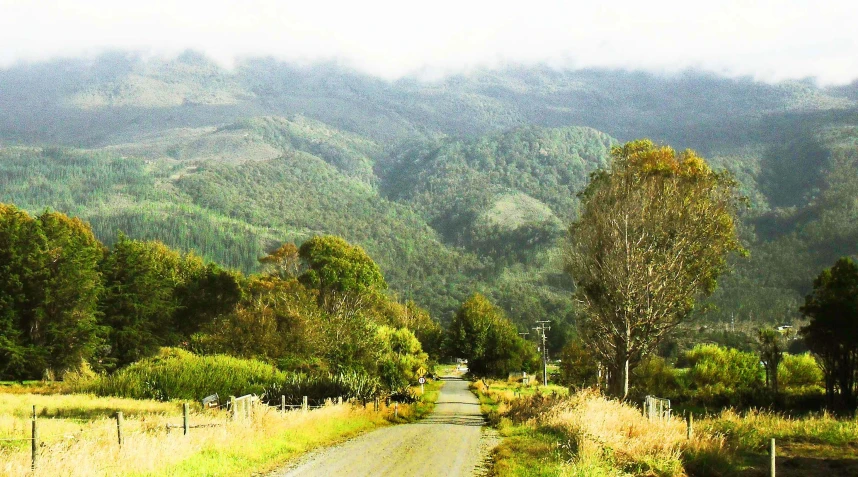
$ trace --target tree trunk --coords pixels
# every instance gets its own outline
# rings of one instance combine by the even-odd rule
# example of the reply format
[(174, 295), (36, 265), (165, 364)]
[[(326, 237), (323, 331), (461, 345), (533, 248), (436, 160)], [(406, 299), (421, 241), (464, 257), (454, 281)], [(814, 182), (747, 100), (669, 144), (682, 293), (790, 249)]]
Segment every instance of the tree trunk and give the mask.
[(771, 374), (771, 378), (772, 388), (774, 392), (774, 394), (778, 394), (779, 389), (778, 388), (778, 375), (777, 364), (774, 365), (776, 366), (772, 369)]
[(619, 399), (624, 400), (627, 398), (629, 390), (629, 358), (623, 359), (621, 358), (610, 367), (610, 372), (608, 375), (608, 391), (610, 395)]
[(623, 374), (623, 389), (622, 400), (625, 400), (627, 398), (629, 390), (629, 360), (627, 356), (624, 362), (622, 376)]

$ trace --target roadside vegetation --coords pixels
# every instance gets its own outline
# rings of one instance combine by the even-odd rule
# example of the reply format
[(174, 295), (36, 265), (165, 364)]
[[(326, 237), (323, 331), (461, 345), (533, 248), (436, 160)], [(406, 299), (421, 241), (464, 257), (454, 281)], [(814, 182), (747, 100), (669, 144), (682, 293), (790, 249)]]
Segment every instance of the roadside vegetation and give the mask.
[(795, 417), (769, 411), (723, 411), (695, 418), (692, 439), (687, 439), (685, 419), (676, 415), (665, 421), (648, 421), (639, 408), (630, 403), (604, 397), (596, 390), (588, 389), (569, 394), (555, 389), (526, 392), (527, 388), (513, 381), (476, 381), (472, 387), (478, 393), (483, 411), (505, 439), (494, 451), (493, 473), (499, 476), (559, 475), (572, 476), (659, 475), (663, 476), (708, 475), (736, 476), (768, 470), (768, 441), (775, 437), (778, 447), (780, 475), (818, 476), (821, 469), (830, 469), (839, 475), (849, 475), (858, 469), (858, 461), (854, 457), (858, 435), (858, 420), (839, 418), (824, 413)]
[[(336, 406), (331, 398), (319, 408), (306, 412), (296, 409), (284, 413), (275, 407), (257, 405), (250, 420), (231, 420), (229, 411), (205, 409), (192, 401), (189, 421), (193, 427), (187, 436), (182, 435), (182, 402), (95, 396), (90, 394), (27, 394), (27, 386), (16, 385), (13, 393), (0, 393), (0, 475), (12, 477), (29, 473), (31, 420), (33, 405), (36, 409), (40, 440), (37, 475), (101, 476), (124, 475), (140, 476), (193, 475), (232, 476), (272, 470), (299, 455), (315, 448), (332, 444), (364, 432), (393, 423), (411, 422), (428, 414), (434, 407), (442, 382), (429, 379), (422, 394), (419, 385), (411, 389), (412, 402), (388, 404), (381, 398), (377, 412), (374, 402), (364, 403), (357, 399)], [(118, 446), (115, 413), (123, 411), (123, 447)]]
[[(191, 413), (190, 420), (194, 425), (213, 425), (207, 428), (194, 428), (184, 437), (181, 429), (166, 430), (167, 423), (177, 427), (182, 424), (181, 403), (109, 399), (80, 395), (61, 397), (49, 396), (40, 401), (27, 395), (19, 395), (14, 403), (4, 405), (2, 438), (29, 438), (30, 420), (26, 412), (31, 403), (37, 403), (40, 440), (38, 475), (75, 475), (79, 476), (120, 475), (245, 475), (249, 472), (270, 469), (303, 452), (387, 424), (388, 408), (376, 414), (370, 406), (332, 406), (305, 413), (299, 410), (285, 413), (261, 408), (250, 422), (229, 422), (228, 413), (197, 410)], [(30, 467), (30, 441), (0, 442), (0, 475), (16, 476), (28, 474)], [(127, 410), (124, 425), (125, 442), (120, 450), (117, 442), (116, 421), (112, 417), (114, 410)], [(91, 413), (94, 408), (100, 410), (90, 417), (66, 418), (62, 415), (82, 416)]]

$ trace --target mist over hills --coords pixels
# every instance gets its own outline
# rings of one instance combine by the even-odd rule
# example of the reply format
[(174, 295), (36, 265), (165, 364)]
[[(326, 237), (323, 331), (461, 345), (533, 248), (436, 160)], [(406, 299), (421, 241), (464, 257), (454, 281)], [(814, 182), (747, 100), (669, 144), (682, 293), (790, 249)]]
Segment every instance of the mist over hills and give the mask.
[(768, 84), (692, 71), (672, 76), (609, 70), (560, 71), (545, 67), (480, 70), (432, 81), (409, 78), (388, 82), (330, 64), (296, 66), (265, 58), (249, 59), (228, 71), (192, 51), (170, 60), (116, 52), (90, 60), (71, 59), (0, 69), (0, 200), (37, 212), (47, 207), (86, 218), (102, 240), (110, 242), (119, 229), (133, 237), (156, 238), (174, 247), (197, 250), (207, 258), (248, 271), (255, 269), (257, 257), (284, 240), (303, 240), (316, 233), (334, 233), (362, 246), (379, 262), (394, 291), (429, 307), (442, 322), (466, 295), (477, 289), (489, 294), (524, 327), (534, 319), (548, 317), (569, 328), (575, 320), (569, 279), (563, 275), (560, 245), (590, 171), (606, 164), (611, 145), (640, 137), (698, 150), (715, 165), (734, 172), (752, 205), (743, 215), (743, 231), (752, 258), (736, 261), (736, 273), (724, 278), (706, 320), (784, 321), (792, 318), (814, 275), (840, 255), (858, 253), (858, 106), (855, 85), (824, 89), (802, 81)]

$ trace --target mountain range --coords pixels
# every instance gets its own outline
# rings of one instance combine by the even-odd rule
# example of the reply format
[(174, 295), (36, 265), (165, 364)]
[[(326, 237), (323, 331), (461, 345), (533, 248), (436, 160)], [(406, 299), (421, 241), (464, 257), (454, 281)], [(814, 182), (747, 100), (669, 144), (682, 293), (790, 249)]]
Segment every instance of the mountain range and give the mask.
[(551, 319), (557, 327), (552, 335), (559, 344), (575, 325), (571, 280), (563, 272), (562, 250), (566, 226), (576, 217), (577, 197), (593, 171), (606, 165), (613, 145), (641, 137), (699, 152), (716, 167), (733, 172), (748, 200), (740, 228), (751, 257), (733, 259), (734, 266), (697, 318), (707, 322), (778, 323), (792, 321), (816, 274), (840, 256), (858, 254), (858, 84), (823, 88), (808, 80), (770, 84), (694, 71), (671, 75), (615, 70), (560, 70), (542, 66), (481, 69), (437, 79), (410, 77), (388, 82), (333, 64), (294, 65), (267, 58), (252, 58), (228, 70), (192, 51), (173, 58), (146, 58), (132, 53), (114, 52), (97, 57), (24, 64), (0, 70), (0, 200), (36, 212), (49, 208), (85, 218), (102, 241), (110, 244), (120, 230), (135, 238), (157, 239), (182, 250), (195, 250), (206, 258), (250, 273), (258, 268), (257, 259), (286, 240), (300, 242), (316, 234), (336, 234), (364, 247), (379, 264), (396, 295), (427, 307), (442, 323), (473, 290), (485, 293), (509, 313), (523, 331), (538, 319)]

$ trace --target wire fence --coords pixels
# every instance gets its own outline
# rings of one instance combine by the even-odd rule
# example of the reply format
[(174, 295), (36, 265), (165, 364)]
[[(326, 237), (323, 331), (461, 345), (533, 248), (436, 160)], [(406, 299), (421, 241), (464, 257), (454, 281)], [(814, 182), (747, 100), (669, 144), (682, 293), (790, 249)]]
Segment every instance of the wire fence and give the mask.
[[(97, 433), (107, 434), (106, 439), (113, 439), (121, 449), (126, 440), (124, 418), (122, 411), (116, 411), (111, 418), (102, 419), (103, 422), (99, 425), (99, 419), (69, 418), (59, 416), (41, 417), (36, 414), (36, 406), (33, 406), (29, 436), (15, 437), (0, 437), (0, 442), (31, 442), (31, 469), (36, 472), (42, 448), (65, 441), (74, 440)], [(302, 404), (296, 405), (286, 405), (286, 396), (282, 396), (280, 405), (274, 406), (263, 403), (257, 395), (248, 395), (239, 397), (231, 397), (223, 406), (219, 405), (213, 406), (204, 404), (203, 409), (219, 409), (227, 411), (227, 418), (222, 422), (202, 422), (192, 423), (188, 403), (183, 403), (182, 424), (167, 422), (162, 428), (169, 432), (173, 429), (183, 429), (183, 434), (187, 435), (191, 429), (222, 427), (234, 423), (251, 420), (264, 410), (283, 413), (292, 412), (308, 412), (331, 405), (339, 405), (344, 402), (342, 398), (331, 399), (320, 405), (309, 405), (308, 397), (304, 396)], [(55, 423), (60, 422), (68, 422), (87, 425), (87, 428), (81, 428), (69, 431), (55, 432), (46, 435), (39, 432), (44, 421)], [(378, 399), (374, 410), (379, 411)], [(155, 430), (154, 426), (149, 430)], [(114, 437), (108, 437), (112, 433)]]

